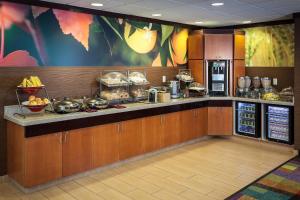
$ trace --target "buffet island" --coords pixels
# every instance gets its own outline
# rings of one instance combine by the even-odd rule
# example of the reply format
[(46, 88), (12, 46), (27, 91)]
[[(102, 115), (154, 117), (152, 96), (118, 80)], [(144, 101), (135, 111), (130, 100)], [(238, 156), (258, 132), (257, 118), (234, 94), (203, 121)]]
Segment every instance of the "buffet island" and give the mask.
[[(233, 136), (238, 135), (264, 141), (289, 145), (293, 145), (293, 101), (291, 88), (284, 91), (289, 101), (281, 101), (268, 83), (267, 89), (257, 87), (253, 92), (244, 86), (251, 79), (240, 77), (237, 91), (238, 97), (234, 97), (230, 95), (212, 96), (221, 92), (213, 93), (208, 97), (210, 89), (194, 81), (189, 69), (181, 69), (175, 79), (159, 87), (151, 87), (146, 75), (143, 71), (103, 71), (97, 80), (100, 88), (91, 98), (83, 97), (79, 99), (64, 98), (60, 100), (56, 99), (50, 99), (45, 85), (35, 76), (25, 78), (16, 90), (16, 95), (19, 105), (8, 106), (4, 107), (4, 117), (7, 122), (7, 137), (8, 175), (16, 185), (26, 192), (65, 180), (95, 170), (120, 163), (132, 158), (165, 150), (187, 143), (195, 142), (210, 136)], [(225, 87), (213, 87), (219, 91)], [(269, 79), (262, 79), (262, 83), (269, 81)], [(251, 96), (260, 98), (247, 98)]]
[(24, 190), (34, 188), (85, 172), (111, 165), (130, 158), (157, 151), (208, 136), (220, 135), (225, 136), (235, 135), (235, 105), (237, 101), (254, 102), (263, 105), (272, 105), (293, 107), (293, 102), (269, 101), (236, 97), (214, 97), (204, 96), (196, 98), (184, 98), (174, 99), (164, 103), (156, 103), (142, 102), (125, 104), (120, 108), (109, 108), (93, 112), (77, 112), (64, 115), (46, 112), (24, 116), (16, 115), (20, 106), (6, 106), (4, 116), (7, 121), (8, 151), (8, 176)]

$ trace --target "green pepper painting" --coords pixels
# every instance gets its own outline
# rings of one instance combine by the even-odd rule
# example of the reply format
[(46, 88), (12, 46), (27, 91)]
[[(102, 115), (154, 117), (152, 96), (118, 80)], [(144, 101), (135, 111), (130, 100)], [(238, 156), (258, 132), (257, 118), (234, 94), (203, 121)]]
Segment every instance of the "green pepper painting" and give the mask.
[(130, 19), (116, 18), (89, 14), (75, 11), (55, 9), (1, 1), (0, 6), (1, 43), (0, 50), (0, 67), (18, 66), (21, 67), (43, 67), (52, 66), (56, 67), (65, 66), (150, 66), (161, 67), (186, 65), (187, 59), (187, 39), (189, 30), (181, 27), (138, 21)]

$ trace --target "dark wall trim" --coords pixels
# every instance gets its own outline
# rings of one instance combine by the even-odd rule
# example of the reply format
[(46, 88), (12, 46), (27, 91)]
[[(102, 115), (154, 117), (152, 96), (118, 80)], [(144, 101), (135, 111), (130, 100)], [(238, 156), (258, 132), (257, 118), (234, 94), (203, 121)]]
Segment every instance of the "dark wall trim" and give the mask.
[(195, 29), (200, 29), (204, 27), (185, 24), (163, 20), (155, 19), (151, 18), (141, 17), (133, 15), (128, 15), (124, 14), (105, 11), (87, 8), (84, 8), (75, 6), (56, 3), (42, 1), (36, 0), (5, 0), (3, 1), (18, 3), (37, 6), (46, 7), (57, 9), (68, 10), (86, 13), (89, 14), (105, 16), (110, 17), (116, 17), (141, 21), (152, 23), (155, 23), (168, 25), (179, 26), (184, 28)]
[(207, 106), (210, 107), (232, 107), (232, 101), (230, 100), (222, 100), (224, 101), (216, 100), (211, 100), (207, 102)]
[(296, 12), (298, 13), (294, 13), (293, 16), (294, 20), (296, 18), (300, 18), (300, 12)]
[(218, 28), (210, 29), (211, 28), (207, 29), (204, 29), (204, 34), (234, 34), (234, 29), (224, 29), (226, 28), (222, 29)]

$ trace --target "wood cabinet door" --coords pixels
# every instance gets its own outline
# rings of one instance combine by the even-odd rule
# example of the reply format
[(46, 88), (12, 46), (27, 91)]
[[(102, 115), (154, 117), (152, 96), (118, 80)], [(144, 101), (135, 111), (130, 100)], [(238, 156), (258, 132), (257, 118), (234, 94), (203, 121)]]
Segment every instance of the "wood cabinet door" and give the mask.
[(66, 132), (63, 133), (63, 176), (67, 176), (81, 172), (91, 169), (92, 165), (92, 135), (89, 130), (89, 128), (86, 128), (82, 129), (78, 129)]
[(163, 115), (163, 147), (166, 147), (180, 143), (180, 114), (179, 112), (176, 112), (172, 113)]
[(119, 160), (119, 135), (118, 128), (119, 124), (106, 124), (108, 125), (103, 125), (90, 128), (89, 130), (92, 135), (93, 139), (92, 152), (92, 167), (95, 168), (99, 167), (116, 162)]
[(194, 110), (190, 110), (182, 111), (180, 113), (180, 142), (185, 142), (194, 139), (196, 136), (196, 131), (195, 127), (196, 115), (197, 114), (196, 109), (192, 109)]
[(143, 149), (145, 153), (146, 153), (160, 149), (163, 145), (163, 116), (159, 115), (160, 116), (156, 116), (143, 118), (142, 125), (143, 145)]
[(25, 139), (25, 154), (24, 158), (25, 162), (24, 175), (24, 187), (30, 187), (45, 183), (62, 177), (62, 133), (57, 133), (55, 134), (51, 134), (40, 136), (33, 137)]
[(224, 59), (233, 59), (233, 35), (231, 34), (205, 34), (205, 59), (209, 60)]
[(194, 133), (196, 134), (192, 137), (195, 138), (207, 135), (207, 113), (208, 115), (207, 107), (203, 107), (205, 108), (200, 108), (196, 109), (196, 117), (193, 123), (193, 126), (195, 130)]
[(193, 76), (195, 81), (204, 85), (205, 85), (205, 69), (204, 65), (203, 60), (188, 60), (188, 67), (191, 71), (192, 75)]
[(119, 156), (120, 160), (123, 160), (143, 153), (143, 146), (142, 139), (143, 141), (142, 132), (142, 119), (136, 119), (132, 120), (126, 121), (120, 123), (119, 131), (120, 129), (119, 138)]
[(238, 78), (242, 76), (245, 76), (245, 60), (234, 60), (233, 73), (233, 80), (234, 96), (236, 93), (236, 88), (238, 87), (237, 83), (238, 85)]
[(203, 37), (203, 33), (199, 32), (193, 34), (188, 37), (188, 59), (203, 59), (203, 55), (204, 45), (203, 41), (204, 41)]
[(232, 107), (209, 107), (208, 110), (208, 135), (232, 135), (233, 129), (233, 111)]
[(234, 34), (234, 59), (238, 59), (243, 60), (245, 59), (245, 35), (240, 35), (236, 34), (235, 36)]

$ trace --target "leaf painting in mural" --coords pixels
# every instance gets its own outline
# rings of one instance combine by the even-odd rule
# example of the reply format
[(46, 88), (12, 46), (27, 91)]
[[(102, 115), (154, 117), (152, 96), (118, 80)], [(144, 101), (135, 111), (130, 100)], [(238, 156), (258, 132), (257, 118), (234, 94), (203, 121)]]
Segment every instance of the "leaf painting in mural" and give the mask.
[(246, 34), (246, 66), (256, 66), (279, 67), (283, 67), (294, 66), (294, 25), (289, 24), (287, 25), (268, 26), (262, 27), (250, 28), (244, 29)]
[(36, 59), (31, 56), (30, 56), (28, 52), (23, 50), (19, 50), (12, 52), (11, 52), (5, 56), (5, 31), (6, 29), (10, 29), (13, 24), (17, 24), (24, 25), (30, 30), (31, 25), (30, 27), (29, 21), (27, 21), (25, 17), (29, 10), (27, 6), (15, 4), (7, 2), (1, 2), (0, 13), (1, 35), (0, 59), (0, 66), (36, 66), (38, 65)]
[[(22, 4), (1, 2), (1, 19), (4, 19), (1, 37), (3, 41), (1, 43), (2, 61), (2, 65), (9, 66), (19, 66), (19, 64), (14, 62), (10, 64), (7, 62), (18, 61), (18, 57), (22, 58), (23, 66), (123, 66), (172, 66), (185, 65), (187, 61), (186, 56), (187, 51), (186, 44), (189, 30), (180, 27), (121, 18), (95, 15), (75, 11), (55, 9), (44, 7), (33, 6)], [(20, 42), (14, 42), (13, 37), (17, 37)], [(6, 56), (10, 56), (5, 61), (3, 60)], [(4, 36), (6, 31), (9, 37)], [(24, 61), (25, 57), (29, 60)]]
[(89, 38), (89, 32), (90, 24), (91, 26), (93, 20), (93, 16), (89, 14), (82, 13), (55, 9), (53, 11), (55, 15), (59, 22), (61, 28), (64, 34), (70, 34), (83, 45), (86, 49), (88, 52), (89, 46), (88, 42)]

